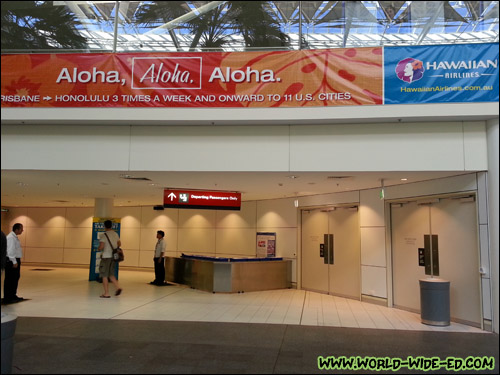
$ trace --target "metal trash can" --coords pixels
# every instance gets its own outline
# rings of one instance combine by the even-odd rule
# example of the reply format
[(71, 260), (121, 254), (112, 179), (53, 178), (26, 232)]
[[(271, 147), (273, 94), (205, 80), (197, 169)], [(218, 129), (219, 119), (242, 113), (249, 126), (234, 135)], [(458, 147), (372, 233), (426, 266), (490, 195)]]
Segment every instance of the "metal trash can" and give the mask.
[(420, 287), (421, 317), (421, 322), (428, 325), (439, 326), (446, 326), (450, 325), (450, 281), (438, 278), (419, 279)]
[(11, 374), (12, 372), (13, 344), (14, 346), (13, 340), (16, 327), (17, 320), (17, 316), (2, 313), (1, 320), (1, 374)]

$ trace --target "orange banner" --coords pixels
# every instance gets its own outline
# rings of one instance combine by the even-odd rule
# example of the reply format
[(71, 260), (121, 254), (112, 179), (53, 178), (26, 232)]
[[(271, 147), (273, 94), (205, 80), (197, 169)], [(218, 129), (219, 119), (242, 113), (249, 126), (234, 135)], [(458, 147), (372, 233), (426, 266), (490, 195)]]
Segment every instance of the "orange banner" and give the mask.
[(383, 101), (383, 67), (381, 47), (368, 48), (293, 51), (210, 53), (81, 54), (39, 54), (3, 55), (1, 63), (1, 107), (288, 107), (366, 105), (381, 105)]

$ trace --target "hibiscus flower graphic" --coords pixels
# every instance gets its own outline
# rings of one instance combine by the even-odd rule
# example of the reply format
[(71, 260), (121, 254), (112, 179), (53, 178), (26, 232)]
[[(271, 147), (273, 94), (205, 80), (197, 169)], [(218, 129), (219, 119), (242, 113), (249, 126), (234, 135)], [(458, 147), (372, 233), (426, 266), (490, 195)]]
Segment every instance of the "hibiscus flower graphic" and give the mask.
[[(26, 96), (39, 95), (39, 90), (42, 83), (34, 83), (32, 82), (24, 76), (21, 76), (17, 81), (13, 81), (8, 85), (5, 86), (6, 90), (5, 96), (6, 95)], [(9, 106), (22, 106), (20, 107), (28, 106), (32, 106), (34, 102), (11, 102)]]

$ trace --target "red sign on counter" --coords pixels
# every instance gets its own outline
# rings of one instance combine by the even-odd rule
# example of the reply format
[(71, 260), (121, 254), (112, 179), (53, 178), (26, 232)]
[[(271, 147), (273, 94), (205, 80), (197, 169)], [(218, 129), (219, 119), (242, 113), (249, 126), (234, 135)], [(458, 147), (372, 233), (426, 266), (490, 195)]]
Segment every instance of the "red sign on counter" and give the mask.
[(236, 210), (240, 210), (241, 204), (241, 193), (236, 192), (216, 191), (186, 190), (172, 189), (164, 189), (164, 207), (169, 208), (180, 208), (203, 209)]

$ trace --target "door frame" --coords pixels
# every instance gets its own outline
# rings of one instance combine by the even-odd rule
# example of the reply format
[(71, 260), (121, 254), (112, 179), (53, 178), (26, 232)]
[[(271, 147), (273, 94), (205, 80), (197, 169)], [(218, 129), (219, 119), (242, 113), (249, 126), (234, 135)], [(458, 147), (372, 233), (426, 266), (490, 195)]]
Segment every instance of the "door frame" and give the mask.
[[(477, 191), (473, 190), (453, 193), (433, 194), (400, 198), (385, 200), (385, 214), (387, 254), (387, 275), (388, 307), (405, 310), (404, 308), (394, 306), (394, 283), (393, 252), (393, 247), (392, 240), (393, 236), (391, 204), (405, 203), (429, 200), (438, 199), (448, 199), (446, 198), (456, 199), (468, 197), (474, 197), (474, 202), (476, 206), (476, 223), (475, 227), (476, 231), (476, 258), (477, 256), (479, 266), (481, 266), (480, 228), (479, 227), (479, 205)], [(479, 292), (480, 306), (480, 321), (481, 329), (484, 329), (483, 293), (482, 283), (480, 274), (478, 275), (477, 282), (477, 287)], [(457, 322), (463, 324), (468, 324), (463, 322)]]
[[(360, 216), (360, 202), (351, 202), (347, 203), (326, 204), (315, 206), (302, 206), (298, 211), (298, 221), (300, 230), (298, 232), (298, 258), (297, 289), (335, 296), (361, 301), (362, 292), (361, 267), (361, 240)], [(302, 224), (303, 211), (312, 211), (319, 210), (328, 212), (333, 209), (342, 208), (344, 209), (357, 207), (358, 225), (357, 229), (359, 234), (359, 257), (360, 261), (358, 265), (359, 271), (359, 288), (357, 298), (353, 298), (349, 296), (333, 294), (328, 292), (321, 291), (303, 287), (302, 283), (303, 273), (302, 262), (303, 256), (302, 240), (303, 238), (303, 222)]]

